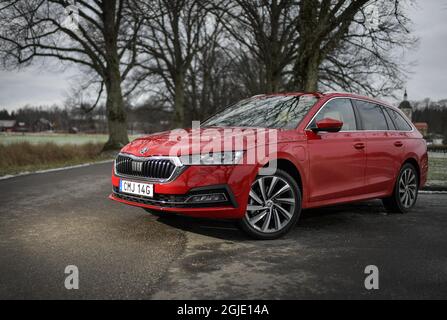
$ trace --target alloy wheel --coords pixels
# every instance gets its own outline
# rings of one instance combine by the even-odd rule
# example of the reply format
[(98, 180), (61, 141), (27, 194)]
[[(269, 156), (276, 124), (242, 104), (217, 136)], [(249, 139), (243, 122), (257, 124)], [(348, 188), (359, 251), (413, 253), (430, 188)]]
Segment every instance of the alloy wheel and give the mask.
[(417, 180), (416, 176), (414, 172), (411, 168), (406, 168), (402, 173), (399, 180), (399, 198), (402, 205), (407, 209), (413, 205), (416, 200), (417, 194)]
[(251, 227), (263, 233), (272, 233), (280, 231), (288, 225), (292, 218), (294, 213), (297, 199), (290, 184), (283, 178), (276, 176), (263, 176), (257, 178), (252, 185), (249, 195), (249, 200), (246, 215), (246, 219)]

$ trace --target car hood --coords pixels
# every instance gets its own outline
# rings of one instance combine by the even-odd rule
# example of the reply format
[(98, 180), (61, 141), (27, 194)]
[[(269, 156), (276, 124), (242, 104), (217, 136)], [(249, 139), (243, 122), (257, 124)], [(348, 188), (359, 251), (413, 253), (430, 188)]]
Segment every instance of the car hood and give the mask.
[(296, 131), (284, 131), (277, 129), (273, 129), (238, 127), (207, 127), (209, 128), (191, 129), (177, 129), (153, 134), (139, 138), (130, 143), (120, 151), (137, 156), (178, 156), (187, 154), (206, 153), (214, 151), (228, 151), (245, 150), (262, 145), (268, 145), (281, 142), (285, 140), (296, 140), (297, 136)]

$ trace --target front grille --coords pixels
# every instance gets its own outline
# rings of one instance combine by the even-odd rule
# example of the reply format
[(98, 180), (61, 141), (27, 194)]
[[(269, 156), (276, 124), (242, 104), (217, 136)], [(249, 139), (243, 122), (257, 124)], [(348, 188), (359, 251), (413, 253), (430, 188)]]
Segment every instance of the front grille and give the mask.
[(127, 156), (123, 155), (118, 155), (115, 166), (117, 174), (122, 175), (129, 176), (142, 177), (154, 179), (167, 179), (171, 176), (174, 171), (176, 167), (169, 159), (159, 159), (137, 160)]

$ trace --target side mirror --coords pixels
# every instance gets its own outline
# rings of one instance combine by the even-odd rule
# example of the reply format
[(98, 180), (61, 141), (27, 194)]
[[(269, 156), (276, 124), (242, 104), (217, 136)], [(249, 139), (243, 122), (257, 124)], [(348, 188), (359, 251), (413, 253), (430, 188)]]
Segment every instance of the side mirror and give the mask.
[(343, 126), (343, 122), (339, 120), (337, 120), (330, 118), (325, 118), (316, 122), (316, 127), (312, 128), (312, 131), (317, 132), (333, 132), (331, 133), (339, 132)]

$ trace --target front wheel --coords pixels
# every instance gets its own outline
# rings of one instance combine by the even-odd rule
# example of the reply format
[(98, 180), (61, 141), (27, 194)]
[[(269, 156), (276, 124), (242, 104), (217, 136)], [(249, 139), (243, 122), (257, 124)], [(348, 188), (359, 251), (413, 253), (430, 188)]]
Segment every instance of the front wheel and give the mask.
[(249, 235), (257, 239), (268, 240), (279, 238), (285, 234), (295, 225), (299, 218), (301, 211), (301, 193), (297, 183), (287, 172), (278, 169), (274, 175), (264, 176), (258, 176), (253, 183), (250, 190), (246, 214), (244, 218), (240, 221), (241, 228)]
[(418, 194), (419, 186), (418, 174), (415, 168), (412, 164), (406, 163), (401, 169), (396, 182), (392, 196), (388, 198), (383, 199), (383, 203), (388, 212), (395, 213), (407, 213), (416, 203)]

